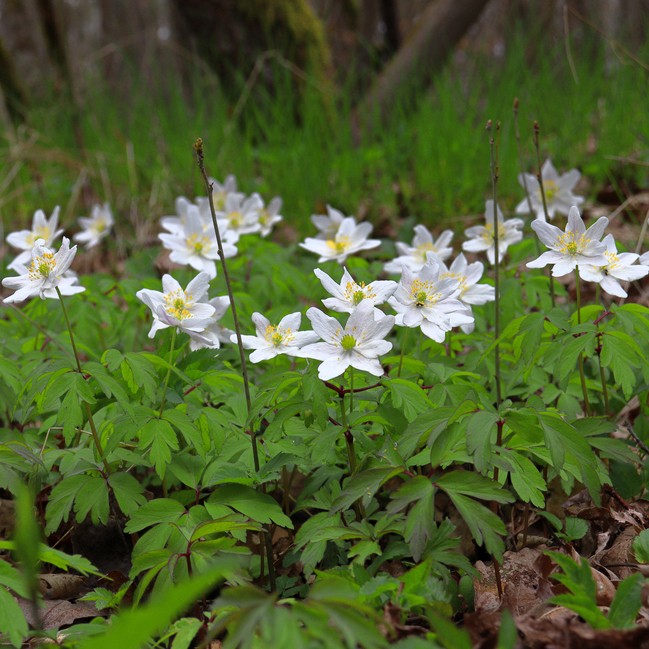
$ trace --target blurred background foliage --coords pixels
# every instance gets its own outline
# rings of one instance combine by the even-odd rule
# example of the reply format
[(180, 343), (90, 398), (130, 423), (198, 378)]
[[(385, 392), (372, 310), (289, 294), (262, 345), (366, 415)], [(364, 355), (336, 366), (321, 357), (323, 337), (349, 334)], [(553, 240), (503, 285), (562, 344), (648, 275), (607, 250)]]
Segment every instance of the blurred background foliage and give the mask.
[(290, 241), (309, 232), (308, 216), (330, 205), (373, 221), (385, 237), (414, 222), (459, 225), (481, 212), (489, 186), (488, 149), (484, 128), (487, 118), (503, 122), (500, 148), (503, 208), (511, 209), (521, 198), (516, 178), (519, 172), (512, 114), (513, 99), (519, 97), (524, 165), (532, 171), (537, 163), (532, 144), (532, 122), (540, 121), (542, 155), (551, 157), (559, 168), (578, 166), (587, 177), (581, 191), (602, 202), (618, 203), (647, 186), (649, 155), (647, 0), (10, 0), (0, 0), (0, 124), (0, 212), (5, 229), (27, 221), (37, 207), (49, 211), (61, 203), (65, 225), (88, 211), (93, 202), (110, 200), (118, 216), (124, 247), (154, 240), (158, 217), (173, 212), (175, 196), (202, 194), (191, 145), (198, 135), (205, 140), (208, 169), (217, 179), (234, 172), (243, 191), (283, 196), (286, 222), (281, 236)]

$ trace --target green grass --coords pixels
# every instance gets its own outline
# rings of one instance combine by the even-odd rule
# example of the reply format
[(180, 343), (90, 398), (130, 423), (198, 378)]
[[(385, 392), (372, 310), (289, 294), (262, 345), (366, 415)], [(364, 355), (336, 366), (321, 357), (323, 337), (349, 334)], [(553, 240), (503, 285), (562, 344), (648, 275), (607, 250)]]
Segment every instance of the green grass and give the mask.
[[(219, 91), (218, 83), (198, 67), (188, 81), (173, 78), (150, 87), (133, 82), (128, 97), (120, 97), (113, 88), (97, 84), (85, 92), (80, 122), (85, 150), (80, 150), (74, 135), (70, 108), (49, 100), (31, 110), (30, 127), (4, 139), (0, 160), (8, 174), (16, 165), (17, 175), (1, 185), (0, 204), (6, 227), (28, 219), (38, 206), (49, 212), (55, 204), (62, 204), (68, 227), (96, 200), (109, 199), (120, 218), (123, 236), (144, 238), (142, 223), (155, 225), (160, 216), (172, 212), (175, 196), (203, 194), (191, 147), (197, 135), (204, 138), (208, 171), (217, 179), (234, 172), (244, 192), (260, 191), (268, 200), (277, 193), (283, 197), (286, 221), (301, 235), (311, 232), (308, 217), (330, 203), (350, 213), (360, 212), (377, 224), (409, 215), (428, 224), (457, 223), (457, 216), (479, 213), (489, 192), (489, 151), (485, 126), (487, 119), (500, 120), (500, 193), (502, 206), (510, 210), (522, 197), (516, 178), (519, 172), (513, 128), (512, 101), (520, 97), (520, 123), (525, 160), (531, 172), (536, 164), (532, 141), (532, 121), (540, 122), (542, 157), (550, 156), (559, 170), (578, 166), (589, 180), (591, 194), (603, 183), (622, 175), (633, 183), (646, 184), (648, 168), (615, 160), (618, 156), (646, 160), (649, 143), (646, 73), (636, 64), (617, 59), (607, 66), (603, 42), (573, 49), (578, 82), (572, 77), (564, 51), (555, 51), (528, 68), (522, 39), (497, 67), (491, 60), (475, 60), (459, 78), (456, 66), (445, 69), (436, 77), (432, 90), (419, 93), (413, 109), (397, 108), (387, 124), (377, 126), (368, 115), (359, 146), (353, 144), (348, 94), (343, 90), (334, 98), (305, 82), (299, 89), (282, 66), (274, 67), (275, 87), (273, 93), (256, 84), (239, 112)], [(638, 58), (649, 60), (646, 49)]]

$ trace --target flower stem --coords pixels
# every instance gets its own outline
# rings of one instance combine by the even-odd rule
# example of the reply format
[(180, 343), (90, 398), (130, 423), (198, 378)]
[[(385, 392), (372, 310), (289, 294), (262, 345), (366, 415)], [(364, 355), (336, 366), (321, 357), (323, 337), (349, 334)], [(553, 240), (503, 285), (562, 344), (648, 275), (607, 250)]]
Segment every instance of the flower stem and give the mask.
[(402, 337), (402, 341), (401, 350), (397, 372), (397, 378), (401, 377), (404, 356), (406, 345), (407, 340), (408, 342), (409, 334), (409, 328), (403, 328), (405, 329), (404, 333)]
[(164, 407), (166, 403), (166, 395), (171, 372), (175, 343), (176, 339), (177, 331), (175, 327), (173, 327), (172, 336), (169, 353), (168, 366), (167, 371), (164, 382), (161, 403), (158, 416), (158, 419), (160, 419), (164, 410)]
[[(89, 404), (83, 400), (84, 407), (93, 438), (96, 449), (104, 467), (105, 474), (108, 475), (111, 473), (110, 467), (105, 457), (98, 432), (92, 415), (92, 411)], [(83, 374), (73, 332), (63, 298), (58, 286), (55, 287), (61, 306), (68, 331), (76, 363), (76, 370), (82, 377)]]
[[(495, 326), (494, 335), (496, 343), (495, 350), (496, 405), (499, 409), (502, 400), (500, 363), (500, 347), (498, 342), (500, 335), (500, 262), (499, 241), (500, 235), (499, 228), (497, 198), (497, 188), (499, 176), (499, 172), (495, 140), (492, 134), (493, 125), (490, 119), (487, 124), (487, 130), (490, 134), (489, 140), (490, 148), (490, 161), (492, 181), (493, 215), (494, 261), (495, 315)], [(499, 133), (500, 125), (498, 121), (495, 126), (495, 131)]]
[[(251, 402), (250, 389), (246, 359), (243, 346), (241, 332), (232, 286), (228, 272), (215, 210), (213, 198), (213, 186), (209, 179), (204, 163), (203, 141), (199, 137), (194, 144), (198, 165), (206, 188), (214, 232), (217, 240), (217, 250), (220, 260), (231, 308), (242, 370), (242, 375), (248, 415), (251, 410)], [(267, 556), (270, 590), (275, 592), (276, 588), (273, 555), (272, 540), (269, 533), (266, 529), (262, 534)], [(256, 431), (252, 428), (250, 434), (254, 468), (258, 474), (260, 468), (259, 455), (257, 442)]]
[(349, 370), (350, 378), (350, 402), (349, 409), (350, 419), (353, 410), (354, 404), (354, 368), (350, 366)]
[[(535, 120), (533, 125), (534, 131), (534, 142), (537, 158), (537, 178), (540, 190), (546, 223), (550, 221), (548, 210), (542, 175), (542, 166), (540, 153), (539, 138), (540, 127), (538, 121)], [(549, 269), (547, 271), (549, 278), (551, 302), (553, 309), (555, 306), (555, 292), (554, 279)]]
[[(590, 406), (584, 370), (584, 361), (583, 352), (580, 352), (578, 358), (578, 365), (583, 396), (584, 398), (584, 409), (586, 416), (590, 415)], [(578, 324), (581, 324), (581, 286), (579, 268), (575, 267), (576, 285), (577, 315)]]

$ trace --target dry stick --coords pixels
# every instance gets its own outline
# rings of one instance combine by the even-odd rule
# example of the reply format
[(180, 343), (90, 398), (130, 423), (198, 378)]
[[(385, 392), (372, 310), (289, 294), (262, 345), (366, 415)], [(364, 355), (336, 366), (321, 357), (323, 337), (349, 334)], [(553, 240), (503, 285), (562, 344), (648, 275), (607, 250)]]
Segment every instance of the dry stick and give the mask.
[[(499, 411), (502, 400), (500, 366), (500, 347), (498, 342), (500, 335), (499, 286), (499, 241), (500, 235), (499, 228), (497, 198), (497, 186), (499, 174), (495, 140), (492, 134), (493, 124), (489, 119), (486, 128), (489, 134), (491, 176), (492, 182), (493, 216), (494, 260), (495, 310), (495, 348), (496, 404)], [(497, 588), (499, 597), (503, 597), (503, 590), (499, 562), (494, 558), (493, 562)], [(503, 420), (499, 418), (497, 425), (497, 437), (496, 444), (499, 448), (502, 443)], [(494, 466), (494, 480), (498, 481), (498, 467)], [(500, 123), (496, 121), (495, 130), (499, 133)], [(492, 508), (497, 511), (498, 505), (494, 501)]]
[[(111, 472), (110, 467), (105, 457), (98, 432), (93, 418), (91, 409), (89, 404), (84, 401), (85, 410), (91, 430), (94, 442), (105, 471), (107, 477)], [(77, 349), (70, 322), (61, 292), (57, 286), (55, 289), (61, 305), (68, 331), (76, 363), (78, 373), (83, 377), (83, 372), (81, 366)]]
[[(242, 341), (241, 330), (236, 308), (232, 287), (227, 268), (213, 200), (213, 185), (210, 181), (205, 168), (204, 161), (203, 142), (201, 138), (197, 138), (194, 146), (197, 157), (197, 162), (206, 187), (212, 222), (217, 242), (217, 250), (220, 260), (232, 312), (243, 377), (245, 395), (248, 415), (251, 411), (251, 400), (246, 360)], [(276, 587), (274, 570), (272, 541), (267, 531), (261, 531), (265, 544), (268, 563), (268, 571), (271, 591), (275, 591)], [(254, 430), (249, 428), (255, 472), (259, 473), (260, 465), (256, 434)]]
[[(539, 185), (546, 223), (550, 221), (549, 216), (543, 181), (542, 174), (542, 168), (539, 141), (539, 135), (540, 127), (538, 121), (535, 120), (533, 125), (534, 135), (534, 144), (536, 152), (538, 169), (537, 172), (537, 178)], [(555, 308), (555, 292), (554, 279), (550, 271), (547, 270), (550, 282), (550, 291), (552, 307)]]

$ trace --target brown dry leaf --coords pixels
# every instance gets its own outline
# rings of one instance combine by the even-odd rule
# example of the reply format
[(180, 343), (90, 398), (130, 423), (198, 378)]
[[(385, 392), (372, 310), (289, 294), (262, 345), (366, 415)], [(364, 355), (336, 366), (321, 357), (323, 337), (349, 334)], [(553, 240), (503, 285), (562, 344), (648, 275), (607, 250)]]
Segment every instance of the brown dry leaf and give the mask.
[[(48, 630), (53, 629), (58, 629), (72, 624), (76, 621), (83, 619), (91, 619), (103, 615), (91, 602), (78, 602), (74, 603), (67, 600), (45, 600), (40, 608), (41, 617), (44, 629)], [(34, 627), (36, 622), (34, 618), (31, 601), (16, 596), (16, 600), (22, 610), (29, 625)]]
[(0, 538), (6, 539), (12, 537), (15, 523), (15, 509), (14, 500), (0, 499)]
[(609, 549), (596, 556), (597, 561), (603, 566), (608, 568), (613, 572), (622, 580), (636, 571), (632, 567), (622, 565), (635, 562), (635, 558), (632, 547), (633, 541), (637, 535), (638, 531), (635, 527), (629, 526), (622, 531), (617, 537)]
[(40, 591), (45, 599), (72, 599), (77, 597), (80, 593), (84, 585), (84, 580), (82, 577), (65, 573), (59, 573), (57, 574), (43, 574), (39, 575), (39, 583)]

